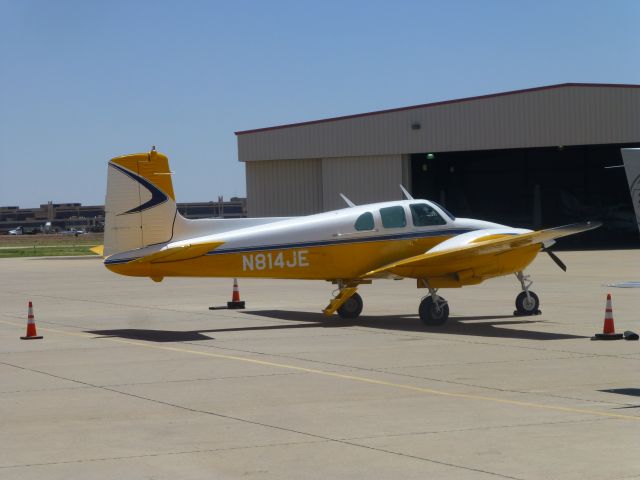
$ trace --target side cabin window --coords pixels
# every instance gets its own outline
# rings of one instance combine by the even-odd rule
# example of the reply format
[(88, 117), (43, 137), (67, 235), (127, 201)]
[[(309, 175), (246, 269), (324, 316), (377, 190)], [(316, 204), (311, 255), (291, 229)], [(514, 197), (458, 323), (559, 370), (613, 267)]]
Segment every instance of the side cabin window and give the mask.
[(369, 231), (374, 229), (374, 219), (372, 213), (367, 212), (360, 215), (357, 219), (354, 226), (357, 231)]
[(404, 208), (401, 206), (393, 206), (393, 207), (380, 208), (380, 213), (382, 221), (384, 228), (401, 228), (406, 226), (406, 218)]
[(410, 207), (414, 226), (424, 226), (445, 225), (446, 221), (441, 217), (437, 211), (427, 204), (421, 203), (417, 204), (411, 204)]

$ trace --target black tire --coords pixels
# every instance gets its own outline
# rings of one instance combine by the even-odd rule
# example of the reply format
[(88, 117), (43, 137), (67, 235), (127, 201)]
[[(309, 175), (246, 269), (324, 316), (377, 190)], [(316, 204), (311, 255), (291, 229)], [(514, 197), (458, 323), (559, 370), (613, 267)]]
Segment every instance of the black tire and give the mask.
[(342, 306), (338, 308), (337, 312), (342, 319), (354, 319), (359, 317), (362, 311), (363, 307), (363, 301), (361, 297), (358, 293), (354, 293)]
[(449, 308), (447, 303), (444, 303), (438, 310), (431, 296), (426, 296), (421, 302), (419, 308), (419, 315), (421, 320), (425, 325), (432, 326), (438, 326), (443, 324), (447, 321), (449, 314)]
[(526, 292), (522, 291), (516, 298), (515, 302), (516, 310), (517, 314), (522, 315), (536, 315), (539, 311), (539, 298), (533, 291), (529, 291), (530, 300), (527, 296)]

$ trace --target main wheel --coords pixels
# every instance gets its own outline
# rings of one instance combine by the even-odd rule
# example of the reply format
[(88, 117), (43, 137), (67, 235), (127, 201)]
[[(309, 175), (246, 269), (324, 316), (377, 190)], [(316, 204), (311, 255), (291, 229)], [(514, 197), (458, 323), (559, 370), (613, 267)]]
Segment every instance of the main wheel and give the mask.
[(344, 319), (354, 319), (358, 317), (361, 313), (363, 308), (363, 301), (361, 297), (358, 293), (354, 293), (337, 311), (340, 317)]
[(539, 299), (537, 295), (533, 292), (529, 290), (529, 297), (524, 291), (517, 295), (515, 302), (516, 310), (516, 315), (534, 315), (539, 313)]
[[(431, 296), (426, 296), (421, 302), (419, 308), (419, 315), (421, 320), (425, 325), (432, 326), (436, 326), (444, 324), (448, 318), (449, 314), (449, 309), (448, 304), (444, 302), (437, 306)], [(443, 301), (442, 297), (440, 297)]]

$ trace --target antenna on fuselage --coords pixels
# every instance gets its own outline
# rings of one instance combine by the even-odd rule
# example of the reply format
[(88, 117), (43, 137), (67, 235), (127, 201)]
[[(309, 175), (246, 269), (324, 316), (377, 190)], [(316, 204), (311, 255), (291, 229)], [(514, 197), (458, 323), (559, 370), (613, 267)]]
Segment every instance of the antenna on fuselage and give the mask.
[(413, 196), (408, 192), (402, 184), (399, 185), (399, 186), (407, 200), (414, 200)]
[(354, 203), (347, 197), (342, 193), (339, 194), (345, 202), (349, 207), (354, 207), (357, 205)]

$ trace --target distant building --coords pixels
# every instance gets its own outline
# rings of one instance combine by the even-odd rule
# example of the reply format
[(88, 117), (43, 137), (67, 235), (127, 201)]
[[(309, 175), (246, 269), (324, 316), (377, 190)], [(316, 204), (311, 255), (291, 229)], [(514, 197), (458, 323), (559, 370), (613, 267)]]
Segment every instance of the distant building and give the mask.
[(226, 218), (241, 218), (247, 216), (246, 203), (246, 198), (233, 197), (228, 201), (193, 202), (189, 203), (177, 203), (178, 210), (184, 217), (193, 219), (219, 217)]
[[(40, 231), (44, 226), (46, 222), (51, 222), (51, 226), (54, 231), (73, 229), (83, 229), (87, 231), (103, 231), (105, 214), (103, 205), (89, 206), (84, 206), (80, 203), (65, 203), (57, 204), (49, 202), (34, 208), (20, 208), (16, 206), (6, 206), (0, 207), (0, 234), (6, 234), (9, 230), (22, 226), (25, 232), (33, 232)], [(206, 202), (178, 203), (177, 207), (181, 214), (188, 218), (209, 218), (213, 217), (232, 218), (246, 217), (246, 198), (233, 197), (228, 201), (221, 200)]]
[(25, 233), (41, 231), (47, 222), (51, 222), (51, 230), (64, 230), (72, 228), (83, 229), (89, 231), (102, 231), (104, 222), (104, 206), (84, 206), (80, 203), (57, 203), (49, 202), (34, 208), (20, 208), (16, 206), (0, 207), (0, 233), (6, 233), (10, 230), (19, 226), (23, 227)]

